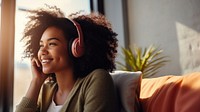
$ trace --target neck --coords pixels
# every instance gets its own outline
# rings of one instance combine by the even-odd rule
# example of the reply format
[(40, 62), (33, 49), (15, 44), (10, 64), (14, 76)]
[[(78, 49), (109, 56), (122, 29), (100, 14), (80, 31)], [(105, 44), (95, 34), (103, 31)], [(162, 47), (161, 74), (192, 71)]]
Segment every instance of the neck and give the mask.
[(74, 79), (73, 69), (66, 69), (65, 71), (54, 73), (56, 74), (56, 78), (58, 86), (58, 89), (55, 95), (55, 96), (54, 100), (56, 104), (60, 105), (64, 104), (64, 103), (66, 100), (76, 81), (75, 77)]
[(56, 77), (58, 85), (58, 92), (62, 94), (63, 93), (65, 93), (68, 92), (66, 93), (70, 92), (74, 85), (76, 81), (76, 79), (74, 77), (73, 70), (68, 70), (66, 71), (61, 72), (57, 73), (56, 72)]

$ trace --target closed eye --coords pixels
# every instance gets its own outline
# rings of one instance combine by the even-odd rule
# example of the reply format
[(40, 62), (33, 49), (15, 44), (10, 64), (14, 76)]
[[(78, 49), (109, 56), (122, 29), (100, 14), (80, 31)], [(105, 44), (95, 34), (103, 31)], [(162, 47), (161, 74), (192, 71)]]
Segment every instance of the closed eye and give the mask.
[(56, 46), (58, 44), (54, 43), (49, 43), (49, 46)]

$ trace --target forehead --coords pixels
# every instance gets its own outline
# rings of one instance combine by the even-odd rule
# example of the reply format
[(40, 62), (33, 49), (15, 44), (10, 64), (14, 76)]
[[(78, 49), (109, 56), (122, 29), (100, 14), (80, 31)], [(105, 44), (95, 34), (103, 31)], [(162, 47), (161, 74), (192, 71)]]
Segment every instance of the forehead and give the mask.
[(64, 42), (65, 41), (66, 43), (66, 40), (64, 34), (62, 30), (56, 27), (52, 26), (50, 27), (49, 27), (44, 31), (42, 35), (41, 40), (42, 41), (48, 40), (50, 38), (56, 38)]

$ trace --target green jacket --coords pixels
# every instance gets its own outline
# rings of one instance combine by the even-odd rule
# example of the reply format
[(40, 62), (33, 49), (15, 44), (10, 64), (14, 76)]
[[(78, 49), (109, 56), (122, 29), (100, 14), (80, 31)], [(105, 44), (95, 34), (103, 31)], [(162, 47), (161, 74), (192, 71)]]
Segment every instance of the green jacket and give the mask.
[[(96, 69), (85, 77), (83, 78), (79, 78), (76, 82), (68, 97), (63, 106), (61, 110), (61, 112), (117, 112), (118, 108), (117, 110), (118, 105), (117, 104), (116, 93), (114, 88), (114, 84), (112, 78), (108, 72), (102, 69)], [(34, 103), (29, 99), (24, 97), (16, 108), (16, 112), (38, 112), (36, 111), (42, 112), (46, 112), (52, 100), (52, 97), (54, 92), (57, 88), (57, 84), (54, 82), (47, 82), (49, 83), (45, 83), (41, 89), (40, 94), (38, 101), (38, 105), (33, 105)]]

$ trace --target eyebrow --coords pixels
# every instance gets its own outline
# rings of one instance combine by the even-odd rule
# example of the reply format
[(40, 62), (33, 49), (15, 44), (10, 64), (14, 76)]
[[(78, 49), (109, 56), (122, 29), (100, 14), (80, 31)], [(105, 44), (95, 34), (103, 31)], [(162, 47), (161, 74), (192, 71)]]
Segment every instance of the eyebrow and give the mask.
[[(58, 38), (53, 37), (48, 39), (46, 40), (48, 41), (55, 40), (60, 41)], [(40, 42), (43, 42), (41, 39)]]

